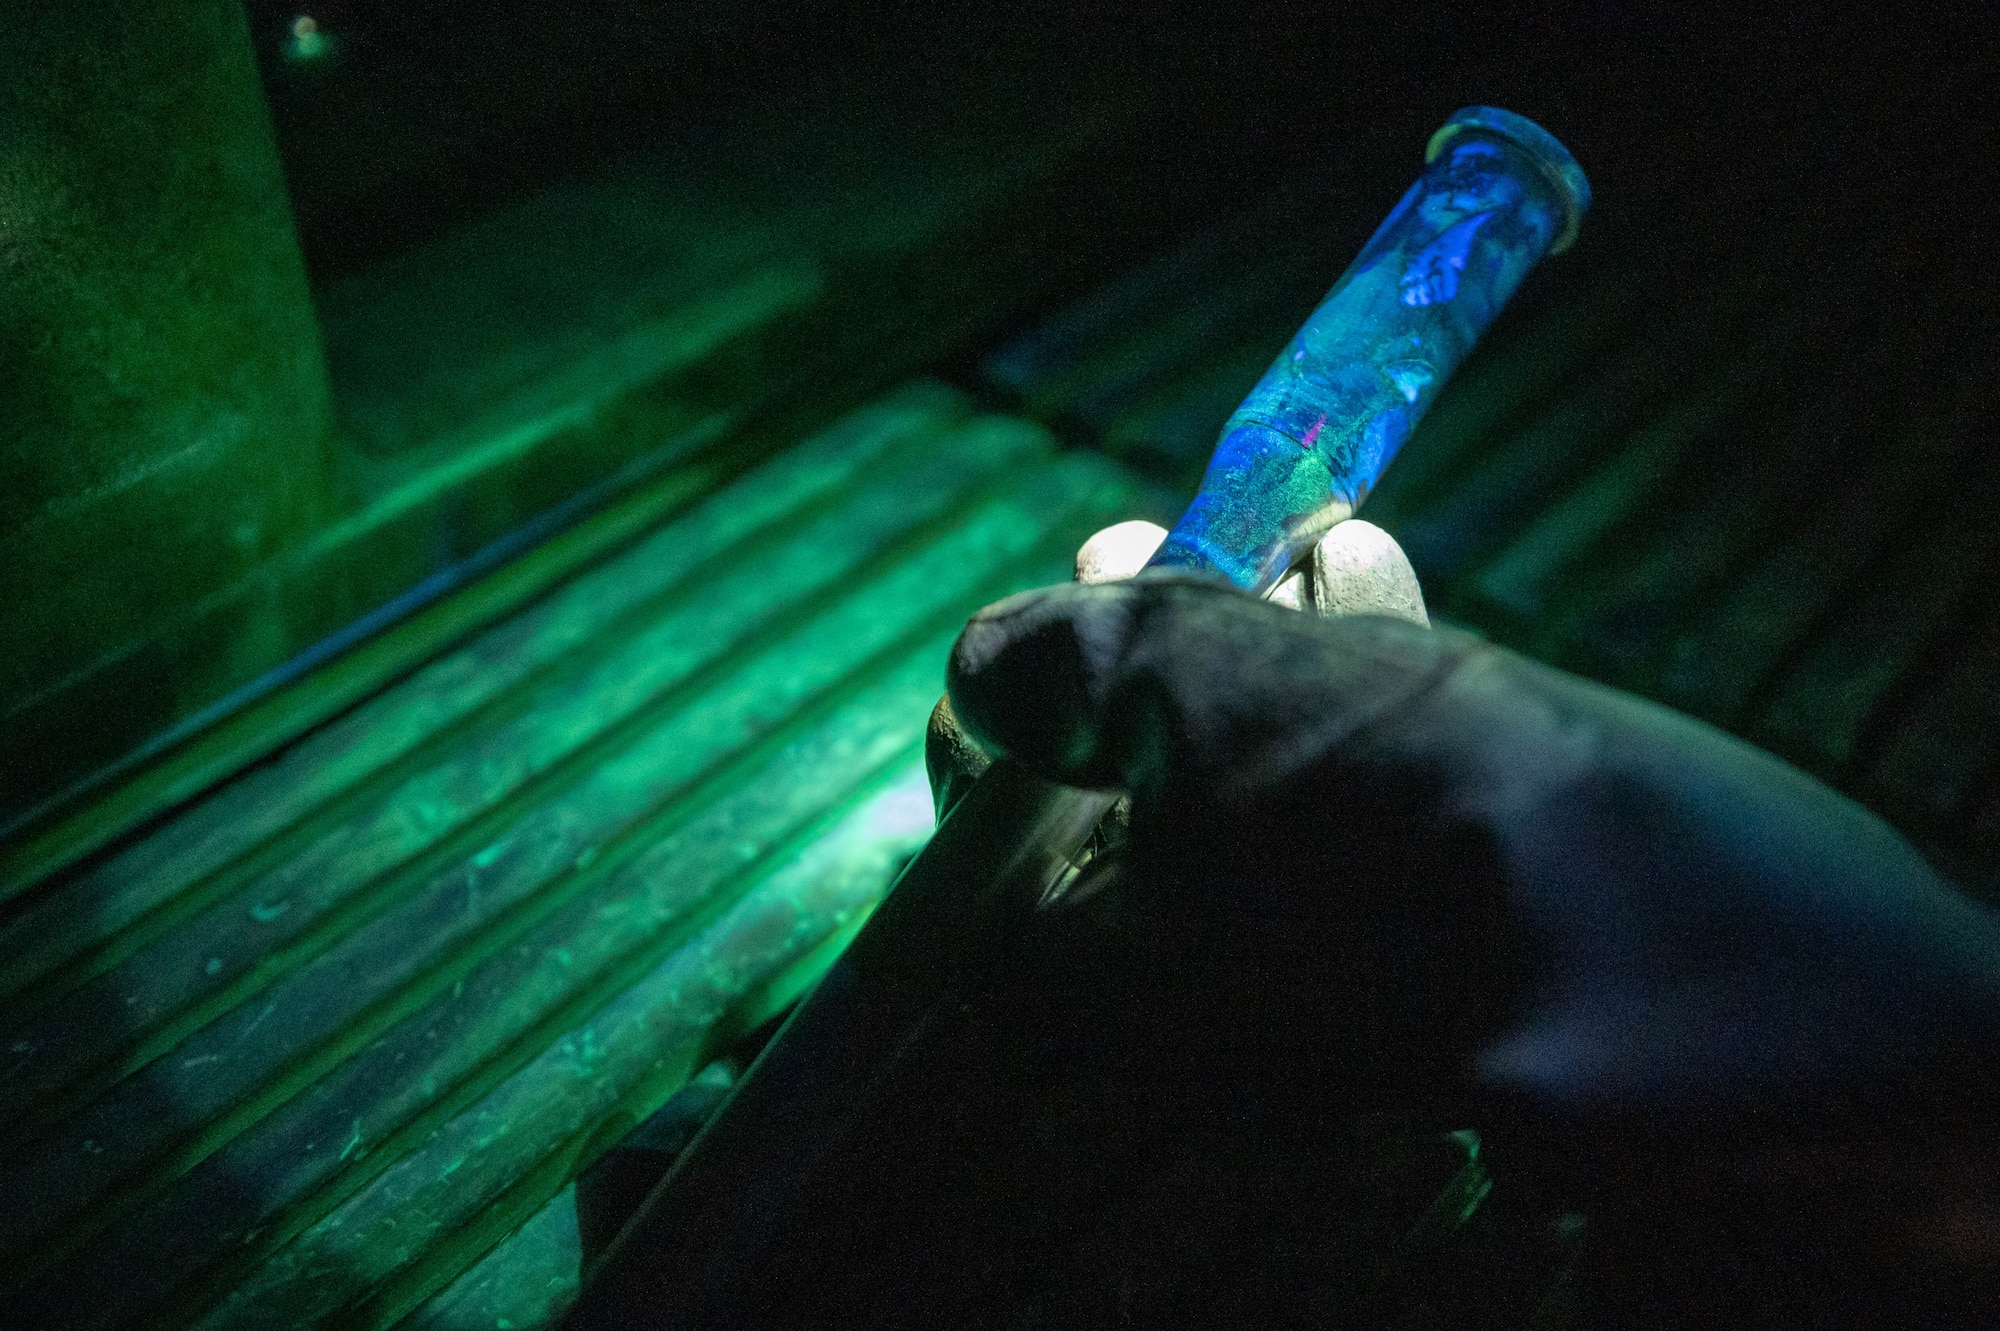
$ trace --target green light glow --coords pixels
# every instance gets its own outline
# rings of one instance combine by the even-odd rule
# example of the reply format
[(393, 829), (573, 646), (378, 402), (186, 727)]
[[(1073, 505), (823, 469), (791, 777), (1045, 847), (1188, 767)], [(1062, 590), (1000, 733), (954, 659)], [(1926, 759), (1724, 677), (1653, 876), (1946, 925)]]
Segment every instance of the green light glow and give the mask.
[(289, 37), (285, 45), (285, 59), (297, 63), (305, 63), (323, 58), (333, 52), (333, 39), (321, 29), (316, 19), (308, 15), (300, 14), (291, 24)]

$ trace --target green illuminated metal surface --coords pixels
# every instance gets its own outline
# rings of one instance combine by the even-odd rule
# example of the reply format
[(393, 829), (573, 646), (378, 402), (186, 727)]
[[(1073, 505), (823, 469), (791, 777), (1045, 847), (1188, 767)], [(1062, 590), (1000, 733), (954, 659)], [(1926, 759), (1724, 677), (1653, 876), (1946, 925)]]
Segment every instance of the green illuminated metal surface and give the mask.
[(1135, 512), (1135, 485), (1102, 460), (1056, 453), (1048, 434), (1022, 421), (978, 416), (950, 389), (918, 384), (860, 411), (603, 556), (532, 603), (215, 788), (118, 853), (24, 890), (1, 932), (11, 1074), (1, 1086), (0, 1245), (23, 1306), (62, 1306), (88, 1326), (141, 1320), (228, 1326), (387, 1324), (449, 1282), (559, 1191), (583, 1162), (665, 1099), (712, 1048), (781, 1008), (832, 954), (930, 824), (918, 751), (947, 645), (966, 612), (1012, 589), (1064, 576), (1073, 547), (1097, 525)]
[(579, 1285), (582, 1257), (575, 1207), (575, 1188), (560, 1192), (461, 1277), (424, 1304), (403, 1324), (414, 1331), (524, 1331), (553, 1325), (574, 1300)]

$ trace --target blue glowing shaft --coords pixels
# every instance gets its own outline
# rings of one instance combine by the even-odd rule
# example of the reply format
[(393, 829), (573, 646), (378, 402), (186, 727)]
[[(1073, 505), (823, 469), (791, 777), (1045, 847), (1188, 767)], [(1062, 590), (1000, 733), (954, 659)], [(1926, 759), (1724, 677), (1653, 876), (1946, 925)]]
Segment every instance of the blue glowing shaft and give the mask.
[(1327, 529), (1355, 512), (1450, 376), (1541, 256), (1568, 247), (1589, 204), (1589, 187), (1579, 167), (1555, 138), (1525, 118), (1496, 108), (1472, 107), (1454, 114), (1430, 141), (1427, 168), (1226, 424), (1197, 496), (1148, 566), (1218, 571), (1240, 587), (1259, 593), (1269, 590)]

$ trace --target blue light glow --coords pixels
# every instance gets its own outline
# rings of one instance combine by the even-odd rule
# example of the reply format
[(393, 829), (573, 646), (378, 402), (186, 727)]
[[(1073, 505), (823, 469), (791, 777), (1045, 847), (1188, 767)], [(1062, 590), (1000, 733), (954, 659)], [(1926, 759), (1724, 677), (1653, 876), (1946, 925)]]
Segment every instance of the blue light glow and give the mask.
[(1474, 107), (1455, 114), (1432, 140), (1426, 170), (1225, 425), (1199, 493), (1150, 565), (1213, 570), (1248, 590), (1266, 592), (1326, 529), (1357, 510), (1447, 380), (1537, 261), (1572, 240), (1589, 198), (1588, 184), (1566, 149), (1532, 122), (1496, 108)]

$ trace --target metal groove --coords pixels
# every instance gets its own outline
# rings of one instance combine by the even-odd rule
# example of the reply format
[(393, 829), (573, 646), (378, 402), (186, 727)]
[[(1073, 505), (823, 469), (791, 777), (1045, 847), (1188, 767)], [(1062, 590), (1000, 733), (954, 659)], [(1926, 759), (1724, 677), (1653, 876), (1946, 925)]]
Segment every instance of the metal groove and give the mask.
[[(874, 573), (902, 562), (913, 549), (926, 547), (934, 537), (957, 526), (965, 517), (963, 510), (956, 510), (941, 518), (928, 531), (908, 533), (906, 547), (882, 555), (871, 572), (857, 571), (849, 591), (858, 591), (868, 585)], [(615, 749), (647, 720), (656, 721), (675, 706), (673, 700), (663, 699), (649, 717), (635, 718), (631, 728), (605, 741), (605, 747), (579, 757), (571, 764), (573, 779), (582, 777), (596, 762), (594, 755)], [(522, 792), (515, 801), (494, 810), (488, 819), (492, 826), (499, 826), (518, 817), (520, 807), (546, 801), (558, 792), (549, 785), (535, 790)], [(422, 867), (425, 874), (463, 856), (480, 838), (468, 833), (452, 844), (450, 851), (437, 851), (437, 863), (426, 860)], [(718, 676), (733, 670), (743, 657), (732, 657), (698, 680), (688, 681), (685, 697), (700, 694)], [(389, 890), (377, 890), (352, 906), (351, 914), (372, 914), (372, 907), (392, 894)], [(697, 789), (718, 779), (714, 772), (691, 775), (683, 784), (683, 789)], [(394, 887), (412, 886), (423, 877), (406, 869)], [(1018, 486), (1021, 478), (1015, 477), (999, 485), (1000, 492), (1005, 493), (1009, 485)], [(795, 624), (772, 636), (772, 641), (778, 641), (796, 629)], [(815, 616), (828, 612), (834, 607), (830, 603), (814, 612)], [(296, 953), (286, 953), (282, 959), (294, 962), (300, 959)], [(224, 1011), (241, 1005), (240, 1000), (226, 1004)], [(272, 978), (276, 978), (277, 962), (275, 958), (271, 964)], [(349, 912), (344, 911), (334, 924), (346, 921)], [(361, 1036), (350, 1034), (346, 1044), (359, 1040)], [(972, 502), (977, 503), (980, 497), (972, 496)]]
[[(383, 870), (367, 883), (357, 885), (322, 917), (322, 923), (280, 946), (267, 949), (261, 962), (133, 1043), (107, 1067), (100, 1062), (97, 1077), (44, 1104), (43, 1112), (26, 1122), (37, 1125), (66, 1115), (76, 1103), (147, 1063), (219, 1013), (239, 1004), (371, 914), (382, 899), (410, 888), (444, 865), (477, 849), (511, 818), (510, 807), (545, 800), (581, 777), (600, 754), (616, 750), (629, 736), (706, 688), (707, 684), (792, 631), (825, 608), (799, 604), (789, 613), (780, 611), (650, 701), (521, 784), (501, 803), (490, 805), (420, 851)], [(858, 586), (948, 530), (967, 512), (1018, 480), (996, 470), (958, 494), (956, 501), (878, 549), (849, 570), (850, 585)]]
[[(914, 432), (893, 431), (895, 458), (878, 458), (842, 484), (764, 522), (678, 574), (651, 597), (632, 604), (583, 639), (479, 705), (428, 734), (413, 749), (396, 756), (230, 860), (215, 866), (153, 909), (170, 913), (156, 924), (150, 912), (134, 919), (119, 934), (142, 930), (153, 937), (211, 900), (300, 852), (316, 836), (391, 785), (428, 765), (438, 755), (531, 709), (534, 691), (569, 680), (615, 651), (642, 623), (699, 593), (705, 576), (740, 564), (777, 530), (824, 514), (895, 467), (903, 454), (966, 424), (963, 417), (918, 421)], [(143, 941), (117, 948), (115, 934), (4, 996), (16, 1022), (49, 1000), (46, 992), (85, 982), (143, 945)], [(593, 574), (603, 573), (634, 552), (629, 549), (578, 571), (516, 611), (509, 624), (536, 612)], [(425, 665), (447, 656), (456, 658), (507, 626), (491, 625), (472, 642), (440, 654)], [(710, 493), (705, 503), (726, 502), (727, 487)], [(4, 967), (9, 983), (20, 962), (10, 956)], [(690, 511), (667, 520), (669, 528), (697, 516)], [(658, 534), (656, 530), (634, 538), (634, 548)], [(175, 917), (176, 902), (197, 898)], [(372, 696), (379, 699), (395, 690), (390, 684)]]
[[(517, 1038), (506, 1051), (482, 1064), (479, 1077), (462, 1082), (449, 1112), (439, 1109), (424, 1114), (372, 1149), (369, 1157), (384, 1167), (438, 1123), (453, 1116), (533, 1058), (550, 1039), (654, 967), (698, 930), (692, 928), (652, 942), (614, 964), (585, 994), (573, 999)], [(232, 1254), (227, 1267), (200, 1281), (205, 1292), (228, 1288), (246, 1271), (357, 1192), (376, 1170), (356, 1170), (342, 1175), (322, 1190), (290, 1204), (283, 1225), (258, 1239), (244, 1254)], [(1068, 557), (1078, 533), (1068, 530), (986, 581), (972, 605), (1019, 584), (1024, 574)], [(920, 639), (926, 632), (940, 643), (948, 641), (967, 607), (958, 607), (911, 631), (907, 639)], [(630, 854), (641, 853), (640, 838), (652, 845), (672, 832), (672, 825), (660, 825), (635, 834)], [(811, 825), (799, 829), (784, 845), (794, 850), (835, 814), (823, 811)], [(881, 668), (887, 669), (908, 655), (908, 641), (899, 648), (882, 652)], [(177, 1309), (203, 1306), (206, 1294), (191, 1293), (175, 1302)], [(708, 898), (713, 911), (727, 910), (729, 893), (719, 889)], [(774, 849), (753, 863), (766, 864), (779, 854)], [(757, 763), (746, 758), (738, 772), (753, 771)], [(754, 873), (745, 868), (732, 882)]]

